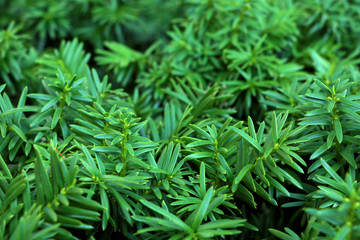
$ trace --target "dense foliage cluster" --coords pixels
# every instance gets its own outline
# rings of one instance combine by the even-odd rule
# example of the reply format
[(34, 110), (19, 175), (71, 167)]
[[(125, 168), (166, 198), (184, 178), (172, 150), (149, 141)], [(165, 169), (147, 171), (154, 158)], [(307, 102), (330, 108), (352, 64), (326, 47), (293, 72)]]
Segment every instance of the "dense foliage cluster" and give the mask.
[(44, 239), (281, 239), (285, 240), (336, 239), (360, 239), (360, 189), (358, 165), (360, 161), (360, 75), (359, 70), (360, 0), (171, 0), (61, 0), (0, 0), (0, 240)]

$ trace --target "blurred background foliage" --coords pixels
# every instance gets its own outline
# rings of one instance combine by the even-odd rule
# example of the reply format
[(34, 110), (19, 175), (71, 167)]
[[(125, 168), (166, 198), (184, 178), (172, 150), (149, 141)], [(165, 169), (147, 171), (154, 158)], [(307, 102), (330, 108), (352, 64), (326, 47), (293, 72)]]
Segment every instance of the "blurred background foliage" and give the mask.
[(359, 163), (360, 109), (359, 80), (360, 0), (175, 0), (171, 1), (149, 0), (36, 0), (0, 0), (0, 237), (6, 239), (162, 239), (359, 239)]

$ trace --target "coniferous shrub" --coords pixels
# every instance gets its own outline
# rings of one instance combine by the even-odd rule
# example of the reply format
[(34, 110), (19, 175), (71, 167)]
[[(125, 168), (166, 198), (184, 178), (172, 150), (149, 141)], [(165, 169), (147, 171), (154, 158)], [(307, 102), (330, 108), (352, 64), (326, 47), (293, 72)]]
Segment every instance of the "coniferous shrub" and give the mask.
[(122, 1), (78, 0), (51, 1), (45, 0), (0, 0), (0, 239), (234, 239), (360, 239), (360, 190), (359, 180), (360, 123), (359, 40), (360, 2), (356, 0), (263, 0), (180, 0), (168, 1), (152, 0)]

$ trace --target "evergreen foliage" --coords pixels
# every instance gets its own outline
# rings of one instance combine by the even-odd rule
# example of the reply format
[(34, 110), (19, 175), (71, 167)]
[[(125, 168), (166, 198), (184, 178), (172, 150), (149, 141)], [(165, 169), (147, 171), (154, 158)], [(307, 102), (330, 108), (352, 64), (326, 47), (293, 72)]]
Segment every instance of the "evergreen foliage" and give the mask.
[(360, 191), (358, 166), (360, 159), (360, 75), (359, 70), (360, 0), (175, 0), (171, 1), (151, 0), (62, 0), (0, 0), (0, 239), (8, 240), (37, 239), (278, 239), (288, 240), (333, 239), (360, 239)]

